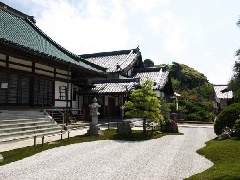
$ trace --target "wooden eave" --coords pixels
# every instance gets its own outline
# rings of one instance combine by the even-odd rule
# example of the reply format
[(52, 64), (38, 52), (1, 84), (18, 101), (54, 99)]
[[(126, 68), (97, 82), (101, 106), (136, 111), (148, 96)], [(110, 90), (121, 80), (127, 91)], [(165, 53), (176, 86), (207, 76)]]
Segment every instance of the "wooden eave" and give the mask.
[(63, 61), (60, 59), (55, 58), (39, 52), (35, 52), (30, 49), (26, 48), (22, 46), (14, 45), (16, 44), (4, 41), (1, 41), (1, 38), (0, 41), (0, 53), (5, 54), (18, 58), (23, 59), (37, 63), (45, 65), (52, 67), (57, 68), (68, 71), (70, 64), (70, 72), (71, 70), (71, 69), (75, 71), (73, 72), (78, 72), (82, 74), (84, 74), (85, 72), (86, 77), (91, 76), (104, 76), (104, 74), (102, 73), (93, 71), (80, 66), (75, 65), (68, 62)]

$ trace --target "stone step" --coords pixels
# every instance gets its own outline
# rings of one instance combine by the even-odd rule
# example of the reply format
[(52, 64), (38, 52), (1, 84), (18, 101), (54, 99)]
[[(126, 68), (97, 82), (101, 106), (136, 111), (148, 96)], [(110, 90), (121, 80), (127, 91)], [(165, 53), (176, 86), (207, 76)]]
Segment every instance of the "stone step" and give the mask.
[(18, 137), (24, 136), (33, 135), (41, 133), (48, 133), (52, 131), (59, 131), (59, 132), (61, 131), (61, 127), (60, 126), (57, 126), (49, 128), (34, 129), (30, 129), (23, 131), (16, 132), (4, 133), (0, 133), (0, 139), (4, 139), (14, 137), (20, 136)]
[(36, 126), (44, 124), (54, 125), (53, 124), (55, 125), (56, 123), (55, 121), (49, 120), (39, 120), (41, 121), (26, 122), (20, 122), (11, 124), (9, 123), (4, 124), (0, 124), (0, 130), (8, 128), (12, 127), (10, 128), (16, 128), (14, 127), (18, 128), (19, 126), (19, 128), (27, 126)]
[(56, 121), (52, 120), (52, 119), (49, 115), (44, 112), (42, 112), (39, 110), (34, 109), (18, 110), (14, 109), (16, 110), (1, 110), (0, 117), (0, 143), (2, 142), (6, 143), (9, 141), (19, 141), (37, 135), (54, 134), (58, 133), (62, 130), (61, 126), (57, 125)]
[(31, 125), (21, 126), (23, 127), (14, 126), (16, 127), (9, 126), (1, 129), (0, 127), (0, 137), (6, 133), (12, 133), (21, 131), (25, 131), (30, 129), (34, 130), (32, 129), (38, 129), (47, 128), (56, 127), (56, 125), (52, 123), (51, 124), (47, 123), (44, 123), (44, 124), (29, 126)]
[(45, 117), (43, 118), (28, 118), (30, 117), (26, 118), (25, 116), (25, 118), (21, 118), (9, 119), (0, 120), (0, 125), (5, 124), (12, 124), (25, 123), (29, 123), (41, 121), (46, 121), (51, 119)]

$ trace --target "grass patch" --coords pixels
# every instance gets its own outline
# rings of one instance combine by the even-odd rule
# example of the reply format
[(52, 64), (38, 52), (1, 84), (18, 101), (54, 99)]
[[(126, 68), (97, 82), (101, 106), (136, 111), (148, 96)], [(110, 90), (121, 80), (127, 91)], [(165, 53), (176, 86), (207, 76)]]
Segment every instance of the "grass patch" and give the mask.
[(240, 139), (229, 139), (227, 140), (221, 140), (223, 141), (215, 140), (211, 140), (207, 142), (205, 147), (203, 148), (198, 150), (197, 152), (213, 162), (214, 166), (207, 170), (203, 172), (196, 175), (190, 177), (188, 180), (215, 180), (219, 179), (224, 180), (239, 180), (240, 178)]
[[(4, 158), (4, 161), (0, 163), (0, 166), (16, 161), (20, 160), (33, 155), (40, 152), (50, 149), (62, 146), (64, 146), (77, 143), (88, 142), (100, 140), (121, 140), (136, 141), (154, 139), (162, 137), (166, 135), (171, 135), (171, 133), (162, 133), (160, 134), (155, 131), (152, 134), (152, 131), (149, 131), (145, 134), (142, 133), (142, 130), (134, 130), (132, 134), (128, 136), (121, 136), (117, 134), (116, 133), (116, 129), (109, 129), (103, 131), (104, 135), (102, 136), (91, 136), (83, 135), (72, 137), (71, 137), (69, 141), (66, 139), (55, 141), (55, 143), (49, 142), (50, 143), (45, 143), (43, 147), (42, 145), (30, 146), (26, 147), (12, 150), (4, 152), (1, 153)], [(181, 133), (173, 133), (173, 135), (183, 134)]]

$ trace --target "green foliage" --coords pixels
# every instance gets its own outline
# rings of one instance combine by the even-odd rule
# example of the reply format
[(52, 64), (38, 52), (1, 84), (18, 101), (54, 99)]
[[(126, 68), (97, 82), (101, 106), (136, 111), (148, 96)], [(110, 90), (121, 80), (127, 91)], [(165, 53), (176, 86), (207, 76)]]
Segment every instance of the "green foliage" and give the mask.
[(209, 112), (208, 115), (208, 117), (209, 121), (214, 122), (214, 121), (216, 117), (216, 116), (213, 112)]
[(237, 119), (235, 122), (234, 127), (232, 128), (236, 129), (240, 128), (240, 119)]
[(171, 79), (173, 88), (175, 91), (180, 92), (181, 90), (181, 83), (177, 78), (176, 80), (173, 76)]
[(202, 119), (202, 117), (197, 113), (190, 113), (188, 116), (188, 120), (195, 121), (201, 121)]
[[(236, 61), (233, 68), (233, 75), (231, 79), (228, 84), (228, 89), (233, 91), (234, 96), (235, 100), (235, 102), (240, 102), (240, 85), (239, 87), (240, 81), (240, 63)], [(240, 49), (238, 49), (235, 54), (238, 58), (239, 61), (240, 58)], [(240, 28), (240, 20), (238, 20), (237, 24)]]
[(170, 112), (176, 112), (176, 103), (174, 102), (170, 103), (168, 103), (168, 106), (170, 110)]
[[(233, 91), (234, 95), (236, 95), (237, 102), (239, 102), (240, 98), (240, 86), (239, 88), (240, 80), (240, 65), (239, 63), (235, 63), (234, 67), (233, 68), (233, 75), (230, 80), (228, 84), (228, 89)], [(237, 56), (239, 56), (239, 53), (240, 51), (238, 50)]]
[(228, 106), (222, 110), (220, 114), (218, 115), (214, 124), (214, 132), (218, 135), (222, 133), (224, 128), (226, 128), (227, 127), (232, 129), (234, 125), (236, 120), (239, 118), (240, 112), (240, 103), (235, 103)]
[[(213, 121), (214, 117), (212, 113), (212, 109), (213, 109), (211, 101), (211, 97), (213, 89), (213, 85), (209, 83), (205, 75), (190, 67), (186, 65), (177, 63), (178, 62), (173, 62), (172, 65), (169, 65), (171, 79), (174, 90), (182, 96), (178, 98), (179, 100), (179, 109), (177, 113), (182, 113), (188, 115), (188, 120), (199, 121)], [(170, 106), (171, 113), (175, 113), (176, 109), (172, 103)]]
[(154, 62), (150, 59), (145, 59), (143, 63), (144, 63), (144, 67), (154, 67)]
[(173, 78), (179, 81), (181, 85), (180, 88), (181, 90), (192, 89), (199, 86), (206, 84), (204, 83), (209, 83), (205, 75), (186, 65), (177, 63), (178, 62), (172, 62), (172, 64), (170, 67), (170, 71), (172, 78)]
[(163, 118), (160, 108), (161, 108), (160, 102), (156, 95), (156, 92), (152, 89), (153, 85), (153, 82), (149, 79), (146, 80), (146, 81), (141, 84), (141, 89), (137, 89), (132, 91), (130, 95), (130, 101), (126, 101), (123, 107), (126, 111), (126, 115), (132, 117), (144, 118), (143, 119), (143, 131), (146, 132), (146, 120), (148, 119), (151, 121), (155, 121), (157, 122), (162, 120)]
[(165, 99), (161, 99), (160, 102), (161, 100), (161, 110), (163, 117), (164, 120), (169, 119), (170, 119), (170, 110), (171, 112), (170, 106), (166, 101)]
[(186, 179), (190, 180), (224, 180), (238, 180), (240, 179), (240, 175), (239, 171), (240, 163), (239, 159), (240, 155), (240, 143), (239, 139), (229, 139), (224, 141), (212, 140), (208, 142), (207, 142), (205, 147), (197, 151), (200, 155), (202, 155), (214, 163), (212, 167), (207, 170), (203, 172), (190, 177)]
[(188, 120), (193, 121), (213, 121), (214, 117), (214, 114), (208, 109), (212, 109), (212, 108), (211, 104), (208, 103), (204, 104), (204, 102), (199, 102), (189, 101), (185, 99), (180, 99), (179, 102), (179, 112), (183, 113), (187, 115), (188, 115)]

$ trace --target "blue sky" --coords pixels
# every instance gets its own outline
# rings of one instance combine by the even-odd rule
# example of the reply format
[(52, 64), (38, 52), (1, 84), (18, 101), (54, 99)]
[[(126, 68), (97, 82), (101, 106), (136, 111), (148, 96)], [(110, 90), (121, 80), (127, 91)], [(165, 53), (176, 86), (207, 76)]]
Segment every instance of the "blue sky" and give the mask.
[(240, 47), (240, 29), (236, 24), (240, 16), (240, 0), (40, 0), (2, 0), (8, 5), (29, 15), (35, 16), (37, 26), (41, 29), (54, 40), (67, 49), (77, 54), (82, 54), (135, 48), (139, 46), (142, 53), (143, 59), (149, 58), (153, 60), (155, 64), (170, 64), (173, 62), (183, 63), (205, 74), (210, 82), (214, 84), (226, 84), (232, 75), (232, 68), (236, 59), (235, 54), (236, 50)]

